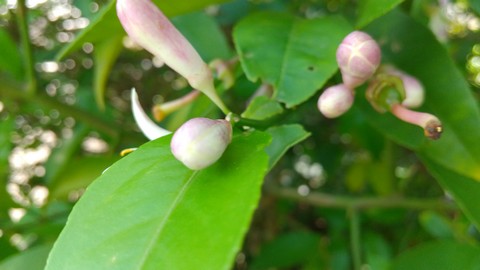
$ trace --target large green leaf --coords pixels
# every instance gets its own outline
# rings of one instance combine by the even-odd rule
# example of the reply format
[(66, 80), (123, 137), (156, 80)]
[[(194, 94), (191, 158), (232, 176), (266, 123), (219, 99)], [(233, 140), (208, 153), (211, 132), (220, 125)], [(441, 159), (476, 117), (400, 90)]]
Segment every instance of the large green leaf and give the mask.
[(244, 70), (248, 78), (253, 81), (261, 80), (274, 86), (276, 99), (285, 103), (287, 107), (292, 107), (305, 101), (317, 92), (337, 70), (337, 65), (335, 56), (337, 47), (341, 41), (353, 28), (342, 17), (325, 17), (308, 20), (303, 19), (287, 14), (265, 12), (252, 15), (241, 21), (234, 29), (234, 41)]
[(231, 144), (220, 160), (209, 168), (199, 171), (191, 171), (172, 156), (169, 145), (171, 136), (164, 137), (146, 144), (131, 154), (116, 163), (90, 186), (74, 208), (64, 229), (55, 245), (47, 263), (47, 269), (199, 269), (230, 269), (233, 260), (241, 245), (243, 236), (247, 231), (252, 214), (258, 203), (263, 177), (267, 170), (268, 158), (263, 149), (269, 141), (269, 135), (258, 132), (235, 136)]
[(41, 246), (35, 247), (18, 254), (12, 256), (7, 258), (0, 263), (0, 269), (3, 270), (40, 270), (44, 269), (49, 252), (53, 246), (50, 244), (46, 244)]
[[(59, 52), (56, 59), (61, 59), (70, 53), (79, 49), (83, 46), (84, 43), (88, 42), (96, 44), (103, 41), (109, 40), (125, 34), (116, 15), (115, 5), (116, 1), (113, 0), (99, 12), (98, 16), (94, 19), (92, 21), (88, 27), (78, 34), (74, 41), (70, 43)], [(225, 2), (227, 0), (198, 0), (194, 1), (184, 0), (167, 1), (157, 0), (153, 0), (154, 3), (158, 5), (161, 10), (168, 16), (174, 16), (200, 9), (209, 5)]]
[(477, 228), (480, 228), (480, 204), (477, 202), (480, 195), (480, 183), (446, 168), (432, 161), (428, 158), (421, 156), (424, 164), (426, 165), (431, 174), (435, 177), (442, 187), (450, 193), (454, 198), (456, 202), (467, 216), (470, 220), (474, 222)]
[(6, 189), (7, 186), (8, 176), (10, 170), (9, 161), (9, 156), (13, 147), (11, 140), (11, 134), (14, 129), (14, 120), (12, 116), (6, 116), (3, 120), (0, 114), (0, 220), (9, 220), (8, 212), (9, 208), (13, 207), (14, 204), (11, 197), (8, 193)]
[(397, 270), (408, 270), (412, 269), (419, 270), (428, 270), (432, 269), (439, 270), (446, 270), (461, 269), (476, 270), (480, 269), (480, 247), (449, 241), (442, 241), (440, 242), (434, 242), (421, 245), (405, 252), (395, 259), (393, 265), (392, 269)]
[(377, 18), (385, 14), (390, 11), (394, 8), (405, 0), (361, 0), (360, 2), (359, 13), (356, 25), (358, 28), (362, 28)]
[[(444, 126), (444, 133), (439, 141), (432, 141), (424, 138), (423, 132), (420, 128), (402, 122), (388, 114), (379, 114), (370, 107), (363, 97), (356, 98), (367, 118), (372, 124), (396, 142), (416, 151), (448, 169), (472, 179), (480, 180), (480, 146), (478, 139), (480, 132), (480, 112), (477, 104), (463, 76), (449, 57), (445, 48), (439, 44), (432, 33), (423, 26), (402, 13), (398, 12), (393, 12), (373, 23), (367, 30), (382, 43), (383, 62), (395, 64), (399, 68), (418, 78), (426, 88), (426, 104), (419, 110), (432, 112), (439, 117)], [(448, 179), (448, 181), (456, 181), (456, 179)]]

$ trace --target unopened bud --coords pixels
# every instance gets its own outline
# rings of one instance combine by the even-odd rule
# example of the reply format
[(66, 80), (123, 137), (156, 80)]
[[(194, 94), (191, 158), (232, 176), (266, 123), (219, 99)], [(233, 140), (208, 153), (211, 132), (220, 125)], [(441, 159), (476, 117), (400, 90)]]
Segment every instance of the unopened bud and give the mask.
[(155, 56), (163, 61), (174, 70), (186, 78), (191, 86), (207, 95), (211, 100), (225, 112), (229, 111), (218, 97), (213, 84), (213, 76), (207, 64), (203, 61), (198, 53), (188, 41), (174, 26), (162, 12), (149, 0), (117, 0), (117, 14), (122, 25), (129, 36), (137, 43)]
[(345, 37), (341, 44), (339, 46), (336, 53), (337, 62), (341, 71), (344, 84), (348, 87), (353, 89), (357, 86), (362, 84), (374, 74), (380, 63), (381, 57), (381, 51), (376, 41), (371, 38), (368, 34), (360, 31), (354, 31)]
[(232, 135), (232, 127), (229, 121), (223, 120), (215, 120), (204, 118), (194, 118), (183, 124), (173, 135), (171, 143), (171, 149), (174, 156), (186, 166), (193, 170), (199, 170), (207, 167), (216, 162), (222, 155), (231, 141)]
[(319, 99), (317, 104), (320, 111), (325, 117), (330, 118), (334, 118), (339, 116), (343, 114), (350, 109), (353, 103), (354, 99), (354, 94), (352, 90), (343, 84), (339, 84), (328, 88), (322, 93)]

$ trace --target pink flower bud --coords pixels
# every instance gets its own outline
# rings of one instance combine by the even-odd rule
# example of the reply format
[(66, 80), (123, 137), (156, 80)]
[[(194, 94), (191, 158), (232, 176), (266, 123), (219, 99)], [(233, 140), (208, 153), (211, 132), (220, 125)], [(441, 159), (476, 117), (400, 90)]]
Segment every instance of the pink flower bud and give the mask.
[(217, 96), (213, 83), (213, 77), (211, 71), (205, 62), (201, 58), (197, 52), (184, 36), (180, 33), (160, 10), (149, 0), (117, 0), (117, 14), (122, 25), (129, 36), (137, 43), (187, 79), (187, 80), (192, 87), (204, 93), (221, 108), (224, 112), (228, 112), (222, 101)]
[(232, 133), (232, 128), (230, 122), (223, 120), (213, 120), (205, 118), (194, 118), (185, 123), (175, 132), (171, 141), (171, 149), (174, 156), (186, 166), (193, 170), (199, 170), (209, 166), (217, 161), (222, 155), (231, 141)]
[(354, 31), (345, 37), (341, 44), (339, 46), (336, 53), (337, 62), (341, 71), (344, 84), (348, 87), (353, 89), (355, 87), (363, 83), (373, 75), (380, 64), (381, 56), (381, 51), (377, 43), (366, 33), (358, 31)]
[(350, 109), (353, 103), (354, 99), (354, 94), (352, 90), (343, 84), (339, 84), (328, 88), (322, 93), (318, 101), (318, 108), (323, 115), (328, 118), (335, 118), (343, 114)]

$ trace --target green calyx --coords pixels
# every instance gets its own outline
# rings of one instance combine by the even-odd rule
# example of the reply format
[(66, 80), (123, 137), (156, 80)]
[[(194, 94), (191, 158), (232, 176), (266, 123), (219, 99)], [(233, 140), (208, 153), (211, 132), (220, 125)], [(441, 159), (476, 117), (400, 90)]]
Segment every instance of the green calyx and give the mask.
[(396, 76), (382, 73), (375, 76), (375, 77), (371, 82), (366, 92), (366, 97), (374, 109), (379, 112), (384, 113), (391, 110), (392, 106), (395, 104), (401, 104), (406, 96), (405, 91), (402, 80)]

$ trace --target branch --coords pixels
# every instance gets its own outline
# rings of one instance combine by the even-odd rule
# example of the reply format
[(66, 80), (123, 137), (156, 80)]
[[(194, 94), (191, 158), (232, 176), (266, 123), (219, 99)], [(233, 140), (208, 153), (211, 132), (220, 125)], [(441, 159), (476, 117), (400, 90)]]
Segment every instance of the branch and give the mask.
[(26, 76), (28, 81), (27, 94), (31, 96), (35, 94), (37, 86), (35, 75), (34, 61), (33, 56), (32, 49), (30, 41), (28, 21), (27, 14), (27, 9), (25, 4), (25, 0), (19, 0), (17, 3), (17, 12), (19, 31), (21, 36), (22, 50), (24, 55)]
[(321, 207), (331, 208), (350, 209), (386, 208), (401, 208), (421, 210), (447, 210), (452, 211), (457, 209), (456, 205), (444, 199), (421, 199), (400, 197), (396, 196), (384, 197), (354, 197), (334, 195), (318, 192), (313, 192), (305, 196), (301, 196), (296, 189), (290, 188), (283, 188), (271, 186), (265, 186), (265, 190), (266, 192), (279, 197), (298, 201)]

